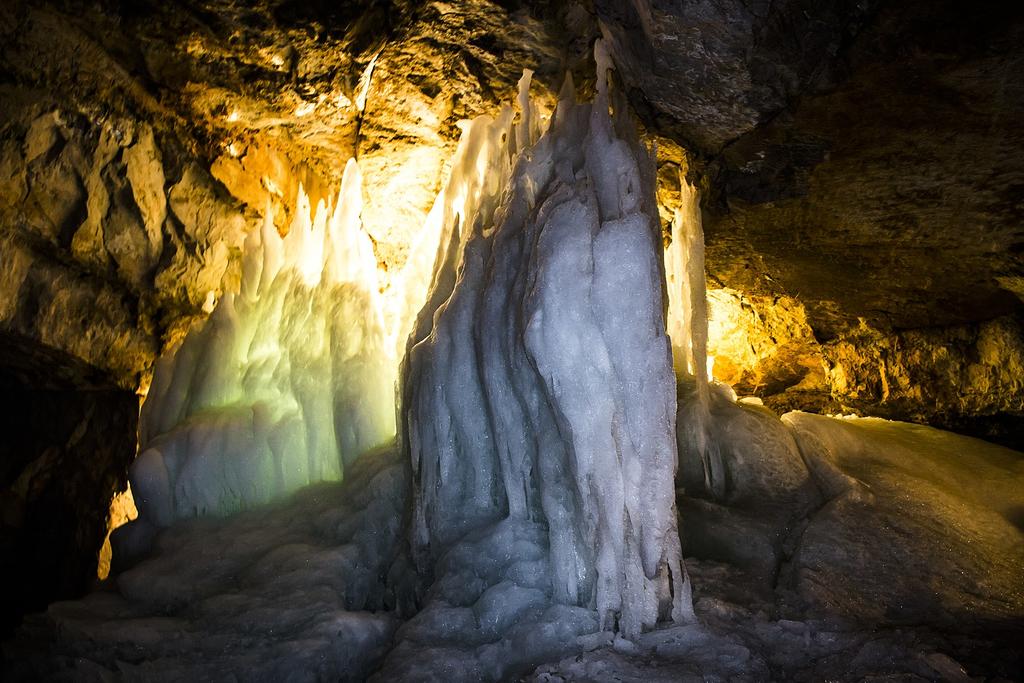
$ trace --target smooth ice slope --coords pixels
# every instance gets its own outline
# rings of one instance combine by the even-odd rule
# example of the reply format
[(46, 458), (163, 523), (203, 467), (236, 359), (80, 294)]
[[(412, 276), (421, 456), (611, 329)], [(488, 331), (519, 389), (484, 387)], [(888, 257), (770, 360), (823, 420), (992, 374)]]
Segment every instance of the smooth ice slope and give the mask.
[(393, 394), (396, 363), (378, 297), (376, 261), (369, 238), (360, 227), (360, 176), (357, 164), (349, 161), (335, 208), (320, 203), (313, 213), (301, 188), (292, 228), (283, 240), (277, 233), (268, 207), (265, 225), (246, 240), (241, 292), (225, 294), (207, 321), (191, 331), (177, 351), (159, 360), (140, 421), (140, 453), (129, 474), (143, 522), (164, 527), (175, 519), (208, 514), (220, 515), (269, 501), (313, 482), (341, 479), (345, 467), (363, 451), (388, 441), (394, 434)]
[(869, 624), (887, 620), (976, 628), (985, 624), (1020, 624), (1024, 611), (1024, 460), (1021, 453), (975, 439), (920, 425), (869, 418), (835, 418), (792, 411), (781, 418), (790, 427), (808, 464), (816, 461), (835, 473), (823, 481), (832, 498), (809, 522), (792, 560), (797, 588), (802, 598), (818, 609), (841, 613)]
[[(485, 645), (455, 635), (490, 623), (480, 638), (511, 653), (530, 645), (514, 634), (529, 635), (531, 623), (568, 637), (600, 627), (635, 636), (664, 619), (683, 621), (692, 616), (687, 578), (681, 563), (674, 502), (675, 442), (675, 381), (663, 314), (652, 159), (628, 134), (628, 122), (609, 115), (606, 54), (598, 43), (598, 92), (594, 105), (577, 105), (569, 82), (547, 131), (540, 136), (526, 78), (521, 85), (519, 122), (511, 126), (508, 110), (496, 121), (477, 122), (469, 133), (481, 141), (470, 169), (487, 168), (508, 183), (479, 186), (439, 262), (432, 292), (414, 333), (403, 379), (402, 429), (413, 463), (415, 494), (413, 544), (421, 570), (437, 576), (423, 612), (398, 634), (407, 643), (452, 630), (451, 656), (478, 662), (488, 658)], [(453, 604), (469, 611), (455, 619), (442, 617)], [(390, 662), (396, 673), (402, 671), (401, 644)], [(507, 675), (508, 671), (489, 670), (484, 676)]]

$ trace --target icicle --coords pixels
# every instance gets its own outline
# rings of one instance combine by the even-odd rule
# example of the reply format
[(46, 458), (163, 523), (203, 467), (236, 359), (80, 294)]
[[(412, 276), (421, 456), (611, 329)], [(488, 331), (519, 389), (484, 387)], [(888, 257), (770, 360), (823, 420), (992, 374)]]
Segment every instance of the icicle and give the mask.
[(519, 124), (516, 128), (516, 147), (517, 151), (525, 150), (532, 142), (533, 120), (532, 104), (529, 95), (529, 89), (533, 73), (530, 69), (524, 69), (523, 74), (518, 83), (518, 91), (517, 102), (519, 106), (521, 118)]
[(261, 239), (252, 246), (258, 251), (252, 252), (254, 259), (261, 251), (262, 255), (262, 266), (258, 290), (262, 291), (269, 287), (279, 272), (284, 262), (284, 252), (283, 241), (274, 223), (274, 213), (270, 197), (267, 198), (264, 214), (264, 220), (260, 231)]
[(710, 372), (707, 359), (708, 321), (703, 234), (698, 191), (680, 174), (680, 205), (675, 212), (672, 234), (672, 242), (666, 252), (666, 276), (669, 294), (668, 330), (673, 341), (673, 355), (676, 369), (693, 379), (695, 405), (681, 407), (680, 430), (687, 429), (704, 469), (705, 485), (710, 493), (720, 498), (724, 493), (724, 470), (717, 443), (711, 438), (710, 389)]

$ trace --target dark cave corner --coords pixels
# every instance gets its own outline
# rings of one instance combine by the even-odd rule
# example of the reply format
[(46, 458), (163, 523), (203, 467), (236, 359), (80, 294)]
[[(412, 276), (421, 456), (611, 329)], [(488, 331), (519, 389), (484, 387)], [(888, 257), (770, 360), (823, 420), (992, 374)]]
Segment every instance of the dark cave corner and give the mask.
[(43, 350), (38, 344), (0, 333), (0, 401), (0, 426), (5, 436), (0, 445), (0, 497), (2, 513), (0, 532), (0, 579), (3, 583), (1, 638), (10, 637), (25, 614), (42, 610), (51, 602), (81, 597), (96, 584), (99, 553), (107, 532), (108, 510), (112, 496), (127, 485), (127, 468), (135, 455), (138, 400), (133, 393), (112, 386), (100, 373), (60, 352)]

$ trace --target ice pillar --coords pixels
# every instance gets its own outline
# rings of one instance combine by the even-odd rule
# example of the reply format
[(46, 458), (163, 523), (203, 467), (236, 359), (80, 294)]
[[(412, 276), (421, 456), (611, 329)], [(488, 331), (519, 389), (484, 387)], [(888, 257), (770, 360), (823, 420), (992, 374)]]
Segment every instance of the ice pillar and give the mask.
[[(466, 534), (481, 534), (509, 518), (541, 523), (547, 529), (546, 548), (553, 602), (595, 608), (603, 625), (633, 636), (665, 619), (682, 620), (691, 615), (689, 587), (681, 560), (674, 498), (676, 385), (664, 316), (652, 157), (626, 130), (619, 105), (609, 114), (608, 57), (597, 44), (598, 86), (594, 104), (577, 104), (569, 82), (543, 135), (528, 96), (528, 79), (521, 83), (520, 114), (514, 125), (509, 114), (481, 123), (463, 139), (468, 162), (453, 172), (452, 182), (473, 188), (455, 222), (457, 226), (437, 262), (432, 290), (412, 337), (404, 371), (401, 426), (415, 476), (413, 545), (425, 569)], [(479, 182), (481, 169), (488, 169), (488, 183)]]

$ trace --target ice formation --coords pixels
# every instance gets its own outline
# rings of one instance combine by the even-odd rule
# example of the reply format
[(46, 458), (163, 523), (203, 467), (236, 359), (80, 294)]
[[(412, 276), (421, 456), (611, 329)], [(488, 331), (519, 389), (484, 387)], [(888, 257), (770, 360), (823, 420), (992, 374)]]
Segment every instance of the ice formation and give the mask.
[[(30, 627), (44, 634), (18, 662), (28, 679), (42, 672), (74, 680), (214, 678), (376, 680), (507, 680), (629, 680), (874, 678), (904, 671), (923, 678), (966, 677), (947, 643), (924, 631), (841, 631), (830, 621), (775, 619), (778, 605), (754, 597), (741, 606), (727, 598), (746, 578), (721, 564), (697, 561), (700, 623), (696, 622), (678, 535), (675, 494), (677, 441), (687, 493), (714, 500), (703, 509), (740, 511), (758, 524), (730, 526), (742, 546), (761, 552), (751, 533), (776, 509), (789, 559), (824, 603), (905, 604), (936, 576), (959, 592), (954, 604), (998, 602), (1000, 620), (1019, 614), (1020, 539), (1023, 468), (1018, 454), (926, 428), (875, 420), (836, 420), (744, 404), (707, 372), (703, 242), (697, 192), (685, 183), (664, 268), (669, 296), (666, 334), (651, 160), (621, 116), (609, 114), (608, 58), (599, 41), (597, 96), (593, 105), (577, 104), (569, 81), (546, 131), (529, 97), (530, 75), (520, 81), (519, 118), (510, 107), (466, 125), (448, 181), (391, 289), (380, 294), (372, 245), (360, 227), (359, 169), (349, 162), (336, 204), (311, 207), (301, 190), (291, 231), (280, 239), (271, 218), (247, 241), (240, 292), (223, 296), (210, 318), (159, 364), (141, 422), (142, 453), (131, 473), (144, 525), (166, 526), (176, 519), (254, 509), (223, 519), (190, 519), (168, 529), (149, 560), (119, 574), (114, 587), (30, 618)], [(405, 351), (400, 402), (401, 447), (372, 448), (393, 437), (396, 363)], [(898, 538), (898, 547), (910, 590), (891, 575), (892, 548), (873, 553), (879, 538)], [(257, 506), (311, 483), (341, 476), (270, 505)]]
[(401, 427), (414, 469), (413, 547), (420, 569), (436, 577), (422, 612), (399, 631), (400, 644), (383, 671), (401, 675), (402, 650), (429, 639), (446, 641), (445, 659), (475, 662), (485, 678), (508, 676), (508, 670), (486, 668), (496, 651), (526, 654), (544, 632), (548, 641), (571, 641), (577, 634), (613, 628), (634, 637), (663, 620), (685, 621), (692, 616), (688, 582), (681, 562), (674, 498), (676, 385), (664, 322), (652, 158), (629, 134), (625, 120), (609, 115), (608, 56), (597, 43), (598, 91), (594, 104), (576, 104), (571, 81), (566, 84), (551, 123), (543, 134), (528, 95), (528, 76), (521, 83), (519, 120), (507, 107), (497, 119), (476, 119), (467, 130), (452, 182), (465, 188), (444, 211), (453, 226), (438, 261), (428, 303), (418, 319), (404, 367)]
[[(724, 494), (725, 473), (718, 442), (712, 435), (711, 410), (713, 385), (707, 352), (708, 330), (708, 313), (704, 258), (704, 242), (698, 191), (681, 174), (680, 181), (680, 204), (674, 215), (671, 243), (665, 253), (665, 268), (669, 303), (667, 325), (672, 340), (674, 364), (680, 376), (679, 416), (677, 424), (679, 445), (682, 453), (695, 455), (702, 465), (705, 488), (718, 498)], [(724, 387), (717, 387), (729, 395), (731, 391)]]
[[(395, 427), (393, 387), (398, 359), (405, 355), (398, 422), (414, 480), (410, 536), (415, 572), (398, 561), (389, 579), (401, 595), (419, 580), (418, 614), (400, 627), (382, 670), (386, 678), (427, 675), (501, 679), (614, 632), (633, 638), (661, 623), (692, 621), (690, 586), (682, 563), (675, 506), (676, 382), (665, 321), (652, 157), (637, 141), (607, 83), (610, 61), (599, 41), (597, 95), (593, 104), (578, 104), (569, 79), (547, 130), (529, 96), (530, 73), (521, 79), (518, 112), (508, 105), (495, 117), (482, 116), (465, 125), (448, 180), (410, 251), (409, 261), (382, 296), (372, 246), (360, 227), (359, 167), (349, 162), (336, 204), (311, 207), (301, 191), (290, 232), (280, 239), (270, 218), (246, 243), (240, 292), (225, 294), (206, 323), (193, 330), (174, 354), (160, 360), (140, 424), (141, 454), (130, 474), (144, 524), (156, 528), (189, 516), (222, 515), (276, 499), (312, 482), (340, 479), (359, 454), (392, 438)], [(683, 315), (700, 315), (693, 301)]]
[(177, 351), (159, 360), (140, 420), (140, 454), (129, 473), (142, 519), (150, 525), (165, 526), (175, 519), (206, 514), (224, 514), (272, 500), (313, 482), (341, 479), (345, 467), (363, 451), (391, 440), (394, 434), (394, 379), (397, 366), (379, 300), (376, 261), (371, 244), (360, 224), (361, 184), (358, 166), (350, 160), (334, 207), (319, 203), (314, 212), (301, 188), (293, 223), (283, 240), (276, 231), (269, 206), (262, 230), (252, 232), (246, 241), (240, 292), (224, 294), (207, 322), (191, 331)]

